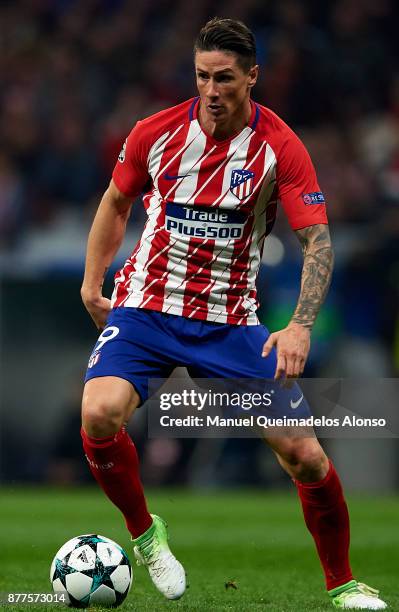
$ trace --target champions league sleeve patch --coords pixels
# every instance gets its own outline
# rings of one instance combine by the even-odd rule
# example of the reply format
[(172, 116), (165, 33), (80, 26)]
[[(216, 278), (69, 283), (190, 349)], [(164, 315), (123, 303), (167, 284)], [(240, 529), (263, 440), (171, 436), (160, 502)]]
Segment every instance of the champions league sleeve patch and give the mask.
[(310, 205), (325, 204), (325, 200), (324, 196), (322, 192), (311, 192), (313, 193), (303, 194), (302, 196), (303, 202), (304, 200), (305, 205)]
[(119, 162), (123, 163), (125, 160), (126, 150), (127, 142), (126, 139), (121, 150), (118, 157)]

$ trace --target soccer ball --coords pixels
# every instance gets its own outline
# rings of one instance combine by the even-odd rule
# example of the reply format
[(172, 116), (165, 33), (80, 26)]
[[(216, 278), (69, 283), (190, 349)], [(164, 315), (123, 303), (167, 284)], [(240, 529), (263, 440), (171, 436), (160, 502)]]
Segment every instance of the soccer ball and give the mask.
[(121, 604), (126, 597), (132, 584), (133, 576), (131, 565), (125, 552), (117, 543), (103, 536), (94, 534), (88, 534), (75, 537), (65, 543), (56, 554), (51, 565), (50, 574), (50, 579), (55, 593), (60, 596), (60, 601), (72, 607), (84, 608), (93, 605), (99, 605), (107, 607), (115, 607)]

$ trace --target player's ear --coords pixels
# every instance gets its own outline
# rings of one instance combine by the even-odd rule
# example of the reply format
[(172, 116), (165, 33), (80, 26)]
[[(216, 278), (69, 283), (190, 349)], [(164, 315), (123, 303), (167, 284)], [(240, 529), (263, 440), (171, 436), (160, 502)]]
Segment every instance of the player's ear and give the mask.
[(256, 84), (259, 72), (259, 65), (254, 65), (250, 70), (248, 76), (248, 87), (251, 88)]

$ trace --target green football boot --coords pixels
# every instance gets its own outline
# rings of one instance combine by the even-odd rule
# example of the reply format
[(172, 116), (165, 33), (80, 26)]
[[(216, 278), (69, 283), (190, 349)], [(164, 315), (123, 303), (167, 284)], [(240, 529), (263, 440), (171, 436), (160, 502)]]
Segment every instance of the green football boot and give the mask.
[(387, 604), (379, 598), (379, 591), (355, 580), (351, 580), (351, 581), (330, 591), (329, 594), (332, 599), (333, 606), (340, 609), (357, 610), (382, 610), (387, 608)]
[(137, 538), (132, 540), (134, 544), (134, 553), (137, 560), (137, 564), (146, 566), (153, 582), (157, 589), (168, 599), (178, 599), (184, 594), (186, 586), (186, 577), (184, 569), (180, 562), (176, 559), (170, 550), (168, 544), (167, 526), (164, 520), (157, 516), (151, 514), (153, 519), (153, 523), (146, 532)]

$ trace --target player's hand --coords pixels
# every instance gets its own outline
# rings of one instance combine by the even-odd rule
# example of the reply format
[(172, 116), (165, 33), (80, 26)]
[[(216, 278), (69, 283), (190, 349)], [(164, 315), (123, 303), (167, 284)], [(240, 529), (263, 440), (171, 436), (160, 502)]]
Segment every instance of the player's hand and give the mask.
[(102, 331), (105, 327), (108, 315), (111, 309), (111, 301), (107, 298), (103, 297), (101, 294), (97, 296), (92, 296), (88, 294), (82, 288), (81, 293), (82, 300), (87, 310), (94, 322), (98, 330)]
[(277, 364), (274, 378), (279, 379), (284, 377), (291, 378), (298, 378), (303, 372), (310, 348), (310, 330), (302, 325), (292, 322), (285, 328), (270, 335), (263, 347), (262, 353), (262, 357), (267, 357), (275, 345), (277, 352)]

